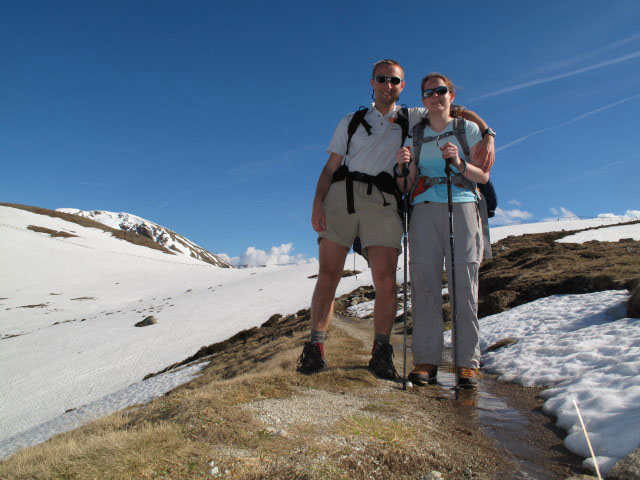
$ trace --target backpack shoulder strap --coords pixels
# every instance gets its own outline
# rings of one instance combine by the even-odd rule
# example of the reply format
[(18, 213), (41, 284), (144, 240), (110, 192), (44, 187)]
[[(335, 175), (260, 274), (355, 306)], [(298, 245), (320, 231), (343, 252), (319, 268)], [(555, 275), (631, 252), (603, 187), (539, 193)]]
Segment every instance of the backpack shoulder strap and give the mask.
[(395, 122), (397, 124), (401, 127), (402, 133), (401, 147), (403, 147), (406, 139), (409, 135), (409, 125), (408, 108), (406, 105), (402, 105), (402, 107), (398, 110)]
[(464, 124), (464, 119), (459, 117), (455, 117), (453, 121), (453, 131), (457, 139), (463, 150), (464, 155), (466, 160), (469, 161), (470, 157), (470, 152), (468, 144), (466, 137), (466, 132)]
[(348, 138), (345, 159), (349, 152), (350, 142), (352, 137), (356, 131), (361, 123), (366, 130), (368, 135), (371, 135), (371, 125), (363, 119), (368, 111), (368, 109), (362, 106), (354, 113), (352, 118), (349, 123), (347, 130)]
[(412, 140), (414, 156), (419, 163), (419, 161), (421, 148), (423, 141), (424, 130), (427, 125), (429, 125), (429, 119), (428, 114), (414, 126), (412, 133)]

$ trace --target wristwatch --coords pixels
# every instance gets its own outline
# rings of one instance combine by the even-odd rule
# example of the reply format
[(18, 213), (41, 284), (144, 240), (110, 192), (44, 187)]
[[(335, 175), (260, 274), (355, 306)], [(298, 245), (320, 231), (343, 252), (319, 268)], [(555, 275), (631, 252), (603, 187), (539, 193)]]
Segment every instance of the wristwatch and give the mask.
[(495, 139), (496, 134), (494, 130), (493, 131), (490, 127), (486, 129), (481, 133), (483, 139), (487, 134), (493, 136)]

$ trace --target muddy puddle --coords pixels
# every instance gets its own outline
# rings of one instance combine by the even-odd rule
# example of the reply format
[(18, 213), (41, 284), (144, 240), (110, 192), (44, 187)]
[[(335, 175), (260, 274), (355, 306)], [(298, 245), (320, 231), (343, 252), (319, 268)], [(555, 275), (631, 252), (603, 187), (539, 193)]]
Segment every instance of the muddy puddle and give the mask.
[(455, 392), (453, 388), (455, 384), (455, 378), (451, 366), (445, 365), (439, 370), (438, 377), (440, 386), (455, 403), (456, 407), (462, 410), (469, 416), (474, 418), (485, 434), (496, 442), (517, 466), (517, 468), (497, 473), (495, 478), (505, 480), (552, 479), (566, 477), (547, 468), (546, 458), (547, 454), (543, 448), (532, 441), (531, 421), (529, 417), (520, 411), (509, 406), (506, 401), (489, 391), (488, 387), (495, 379), (482, 377), (477, 391), (461, 390), (457, 402), (455, 400)]
[[(496, 474), (495, 478), (500, 480), (557, 479), (565, 479), (573, 473), (587, 473), (581, 466), (582, 459), (566, 450), (563, 445), (564, 432), (554, 426), (555, 420), (543, 414), (540, 410), (541, 401), (536, 397), (536, 392), (531, 389), (498, 381), (490, 375), (485, 375), (480, 379), (478, 391), (462, 391), (457, 402), (453, 388), (455, 380), (451, 363), (451, 349), (444, 351), (444, 363), (439, 370), (438, 377), (440, 392), (444, 398), (450, 398), (455, 409), (461, 409), (464, 416), (474, 419), (484, 434), (495, 441), (516, 467)], [(337, 316), (336, 323), (368, 344), (371, 337), (371, 324), (352, 317)], [(391, 336), (396, 354), (396, 367), (402, 365), (403, 359), (402, 334)], [(407, 343), (407, 373), (412, 369), (412, 361), (410, 343), (410, 337)], [(402, 375), (402, 368), (398, 368), (398, 373)]]

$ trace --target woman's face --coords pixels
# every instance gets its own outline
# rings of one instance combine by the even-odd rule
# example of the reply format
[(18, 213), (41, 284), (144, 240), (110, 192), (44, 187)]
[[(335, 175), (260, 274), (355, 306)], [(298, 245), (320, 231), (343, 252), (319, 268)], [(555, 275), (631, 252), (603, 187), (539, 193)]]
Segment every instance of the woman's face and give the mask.
[[(449, 111), (450, 106), (456, 94), (450, 91), (445, 94), (441, 94), (434, 92), (432, 96), (426, 98), (423, 96), (422, 100), (424, 105), (430, 112), (443, 111)], [(441, 78), (432, 78), (425, 82), (422, 90), (436, 89), (439, 87), (446, 86), (446, 83)]]

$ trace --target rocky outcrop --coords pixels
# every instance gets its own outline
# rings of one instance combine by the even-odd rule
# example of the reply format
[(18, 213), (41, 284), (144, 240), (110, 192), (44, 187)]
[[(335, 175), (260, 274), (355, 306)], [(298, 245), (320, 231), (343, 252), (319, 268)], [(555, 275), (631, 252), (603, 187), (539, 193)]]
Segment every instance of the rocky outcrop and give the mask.
[(136, 327), (144, 327), (156, 324), (158, 323), (157, 319), (153, 316), (149, 316), (134, 325)]
[(150, 240), (167, 250), (178, 254), (185, 255), (222, 268), (228, 268), (232, 266), (220, 257), (212, 253), (192, 242), (185, 237), (167, 228), (132, 214), (121, 212), (120, 213), (96, 210), (92, 211), (82, 211), (77, 209), (63, 208), (58, 211), (87, 218), (124, 232), (130, 232)]
[(628, 456), (616, 463), (606, 476), (607, 480), (640, 480), (640, 448), (638, 448)]
[(555, 294), (578, 294), (609, 290), (631, 289), (636, 284), (640, 267), (640, 242), (628, 239), (617, 242), (605, 242), (591, 241), (580, 244), (560, 243), (555, 241), (566, 236), (568, 232), (550, 232), (520, 236), (511, 236), (501, 240), (493, 245), (493, 259), (483, 263), (480, 270), (479, 299), (479, 317), (495, 314), (526, 303)]

